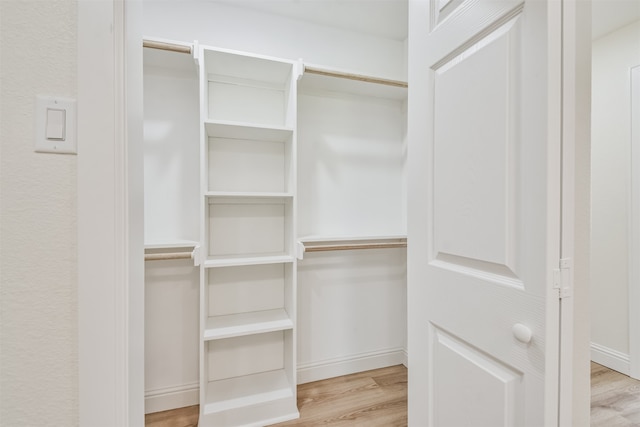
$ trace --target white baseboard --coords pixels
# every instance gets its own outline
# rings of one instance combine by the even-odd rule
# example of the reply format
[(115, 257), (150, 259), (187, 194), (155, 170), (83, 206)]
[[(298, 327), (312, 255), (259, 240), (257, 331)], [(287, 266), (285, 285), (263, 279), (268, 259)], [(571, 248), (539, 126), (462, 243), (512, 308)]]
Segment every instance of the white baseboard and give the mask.
[(407, 368), (408, 368), (408, 352), (406, 348), (404, 349), (403, 350), (403, 360), (402, 364)]
[(592, 342), (591, 345), (591, 360), (596, 363), (597, 363), (626, 375), (629, 375), (630, 371), (630, 360), (629, 355)]
[(199, 383), (194, 383), (178, 386), (154, 389), (145, 391), (145, 414), (169, 410), (199, 404)]
[[(407, 367), (408, 355), (406, 349), (394, 349), (365, 353), (316, 362), (298, 365), (298, 384), (310, 382), (344, 375), (401, 364)], [(145, 391), (145, 414), (169, 410), (199, 404), (199, 384), (196, 383), (150, 390)]]
[(375, 369), (402, 364), (406, 364), (406, 353), (404, 349), (399, 348), (380, 351), (364, 353), (338, 358), (303, 364), (298, 364), (297, 377), (298, 384), (302, 384), (334, 377)]

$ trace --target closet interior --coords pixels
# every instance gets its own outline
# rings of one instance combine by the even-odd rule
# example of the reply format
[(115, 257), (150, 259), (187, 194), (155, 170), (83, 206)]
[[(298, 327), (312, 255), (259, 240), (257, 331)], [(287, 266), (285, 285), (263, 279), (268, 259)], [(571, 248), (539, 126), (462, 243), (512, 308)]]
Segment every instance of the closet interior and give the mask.
[[(295, 388), (298, 384), (406, 362), (406, 2), (371, 2), (372, 17), (389, 16), (389, 28), (362, 24), (355, 30), (345, 22), (333, 22), (331, 17), (344, 14), (313, 13), (318, 2), (144, 2), (144, 44), (145, 356), (145, 412), (150, 413), (200, 403), (200, 426), (267, 425), (298, 417)], [(351, 10), (352, 2), (343, 2), (342, 11), (357, 20), (363, 5)]]

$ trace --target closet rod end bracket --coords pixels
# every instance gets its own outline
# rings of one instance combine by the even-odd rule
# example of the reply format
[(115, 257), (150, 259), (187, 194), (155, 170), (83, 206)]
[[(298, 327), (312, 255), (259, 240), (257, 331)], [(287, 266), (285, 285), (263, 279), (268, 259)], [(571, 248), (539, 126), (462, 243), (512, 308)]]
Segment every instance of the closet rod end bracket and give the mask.
[(194, 266), (200, 266), (201, 262), (201, 247), (198, 245), (196, 245), (193, 250), (191, 254), (191, 258), (192, 258), (194, 262)]
[(296, 255), (297, 259), (302, 260), (303, 260), (304, 256), (305, 248), (304, 243), (297, 241), (296, 244)]

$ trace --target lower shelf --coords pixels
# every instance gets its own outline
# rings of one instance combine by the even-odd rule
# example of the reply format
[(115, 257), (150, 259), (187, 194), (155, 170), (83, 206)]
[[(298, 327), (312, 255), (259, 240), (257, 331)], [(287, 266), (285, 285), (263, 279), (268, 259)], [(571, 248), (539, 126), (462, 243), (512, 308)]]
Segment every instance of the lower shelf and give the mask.
[(221, 256), (209, 257), (204, 263), (204, 268), (253, 265), (277, 264), (282, 263), (292, 263), (294, 260), (294, 256), (283, 254), (281, 255), (250, 255), (242, 257), (237, 255)]
[(210, 382), (206, 386), (205, 403), (201, 409), (201, 419), (200, 426), (262, 426), (296, 418), (299, 416), (296, 404), (295, 384), (290, 383), (283, 369)]
[(247, 335), (251, 334), (262, 333), (285, 330), (293, 328), (293, 323), (286, 311), (283, 309), (275, 309), (261, 311), (229, 315), (208, 317), (204, 334), (204, 340), (220, 339)]
[(228, 410), (214, 413), (201, 413), (199, 418), (198, 427), (261, 427), (278, 423), (299, 418), (299, 413), (296, 404), (295, 397), (289, 397), (268, 402)]

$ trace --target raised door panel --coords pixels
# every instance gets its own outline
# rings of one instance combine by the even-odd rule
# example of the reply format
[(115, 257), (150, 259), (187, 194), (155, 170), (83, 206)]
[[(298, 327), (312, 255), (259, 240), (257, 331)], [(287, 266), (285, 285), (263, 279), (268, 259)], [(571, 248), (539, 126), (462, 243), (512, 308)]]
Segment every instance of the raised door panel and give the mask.
[(514, 113), (520, 103), (518, 91), (518, 68), (520, 33), (519, 16), (486, 37), (444, 62), (435, 69), (434, 84), (434, 199), (434, 253), (437, 258), (468, 267), (514, 276), (517, 213), (514, 191), (518, 185), (517, 154), (519, 150), (518, 121)]
[[(435, 329), (433, 333), (433, 352), (434, 364), (439, 368), (433, 373), (434, 399), (433, 425), (440, 426), (509, 427), (524, 424), (523, 374), (509, 367), (467, 343), (461, 341), (441, 330)], [(459, 388), (449, 379), (453, 376), (466, 377), (467, 387)], [(459, 402), (465, 402), (466, 410), (461, 410)]]

